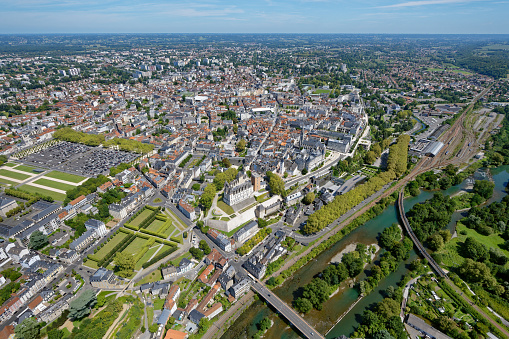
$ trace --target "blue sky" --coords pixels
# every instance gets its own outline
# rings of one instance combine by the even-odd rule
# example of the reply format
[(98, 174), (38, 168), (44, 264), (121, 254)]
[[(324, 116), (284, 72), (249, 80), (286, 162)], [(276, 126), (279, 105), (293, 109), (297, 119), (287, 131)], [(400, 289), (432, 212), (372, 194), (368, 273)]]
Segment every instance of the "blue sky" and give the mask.
[(0, 0), (0, 33), (224, 33), (429, 33), (466, 33), (470, 34), (499, 33), (509, 34), (509, 1), (473, 0), (231, 0), (154, 0), (150, 1), (116, 0)]

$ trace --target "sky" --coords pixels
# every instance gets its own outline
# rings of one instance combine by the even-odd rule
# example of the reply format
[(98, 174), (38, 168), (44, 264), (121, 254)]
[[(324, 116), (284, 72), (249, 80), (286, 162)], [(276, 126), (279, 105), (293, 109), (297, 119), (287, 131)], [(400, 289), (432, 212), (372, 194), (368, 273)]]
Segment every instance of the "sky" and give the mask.
[(0, 34), (33, 33), (401, 33), (424, 34), (509, 34), (509, 0), (374, 0), (168, 0), (149, 0), (145, 1), (123, 0), (0, 0)]

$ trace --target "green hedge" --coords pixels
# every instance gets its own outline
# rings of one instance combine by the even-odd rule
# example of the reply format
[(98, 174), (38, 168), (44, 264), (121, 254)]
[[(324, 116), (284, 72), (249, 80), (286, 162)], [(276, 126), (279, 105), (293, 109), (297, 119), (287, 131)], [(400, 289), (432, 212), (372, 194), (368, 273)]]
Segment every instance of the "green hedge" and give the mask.
[(148, 234), (154, 236), (159, 237), (164, 239), (167, 238), (163, 235), (159, 233), (145, 229), (140, 229), (140, 232)]
[(171, 240), (178, 243), (182, 244), (183, 242), (182, 243), (181, 239), (174, 237), (170, 237), (170, 241)]
[(137, 227), (127, 223), (126, 224), (125, 222), (124, 227), (137, 231), (139, 231), (139, 227)]
[(136, 238), (136, 234), (130, 234), (125, 240), (125, 241), (118, 244), (106, 255), (104, 257), (101, 261), (98, 261), (98, 266), (106, 267), (110, 264), (113, 259), (113, 257), (116, 253), (118, 251), (122, 251)]
[(174, 252), (177, 248), (177, 247), (173, 245), (171, 248), (155, 256), (152, 260), (148, 261), (141, 266), (144, 268), (146, 268), (157, 262), (167, 256)]

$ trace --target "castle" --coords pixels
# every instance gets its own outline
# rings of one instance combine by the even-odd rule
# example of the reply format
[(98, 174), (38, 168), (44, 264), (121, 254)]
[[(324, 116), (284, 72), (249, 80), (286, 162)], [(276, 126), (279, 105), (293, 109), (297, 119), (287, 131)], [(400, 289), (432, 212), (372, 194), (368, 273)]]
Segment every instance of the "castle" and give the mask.
[(250, 180), (245, 173), (239, 173), (236, 179), (229, 183), (225, 181), (223, 200), (227, 205), (232, 206), (241, 202), (247, 199), (252, 196), (253, 192), (253, 185)]

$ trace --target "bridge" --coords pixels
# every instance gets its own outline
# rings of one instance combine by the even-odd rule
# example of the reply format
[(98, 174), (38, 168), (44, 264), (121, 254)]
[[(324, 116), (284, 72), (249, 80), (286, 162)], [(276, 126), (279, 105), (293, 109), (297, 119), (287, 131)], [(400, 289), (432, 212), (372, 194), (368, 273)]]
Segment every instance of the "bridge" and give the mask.
[(270, 304), (292, 324), (296, 328), (300, 331), (303, 336), (309, 339), (319, 338), (324, 339), (326, 338), (318, 332), (312, 327), (303, 319), (299, 315), (298, 313), (291, 308), (284, 302), (276, 296), (273, 292), (269, 290), (257, 279), (253, 281), (251, 287)]
[(422, 256), (427, 259), (428, 262), (437, 275), (441, 277), (447, 278), (447, 275), (431, 256), (429, 254), (416, 236), (412, 229), (406, 216), (403, 203), (404, 195), (404, 189), (402, 189), (399, 194), (398, 202), (398, 206), (399, 214), (401, 221), (402, 221), (406, 231)]

